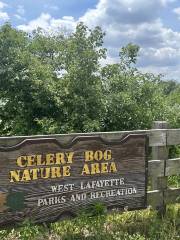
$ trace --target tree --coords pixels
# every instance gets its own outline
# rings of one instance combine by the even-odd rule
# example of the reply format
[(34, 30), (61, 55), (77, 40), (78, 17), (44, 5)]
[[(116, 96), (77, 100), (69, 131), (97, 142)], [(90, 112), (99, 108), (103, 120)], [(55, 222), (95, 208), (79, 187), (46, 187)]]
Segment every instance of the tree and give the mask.
[(161, 119), (161, 120), (165, 119), (166, 113), (166, 101), (164, 97), (163, 91), (159, 84), (160, 80), (160, 76), (155, 76), (152, 74), (144, 74), (137, 70), (134, 66), (136, 63), (139, 47), (135, 45), (129, 44), (120, 50), (120, 62), (117, 64), (109, 65), (105, 66), (102, 70), (102, 78), (104, 89), (104, 96), (106, 96), (106, 104), (105, 129), (107, 131), (118, 130), (139, 129), (143, 129), (151, 127), (152, 121)]
[(168, 109), (167, 114), (167, 118), (172, 128), (179, 128), (180, 126), (180, 84), (176, 83), (176, 88), (175, 88), (169, 93), (167, 97), (168, 103), (167, 107)]
[(0, 53), (1, 55), (0, 70), (0, 130), (1, 134), (29, 134), (38, 133), (39, 128), (35, 118), (48, 117), (54, 114), (54, 105), (52, 96), (48, 89), (48, 82), (51, 81), (52, 75), (49, 67), (42, 63), (28, 51), (29, 40), (27, 35), (20, 31), (14, 30), (8, 23), (0, 29)]
[(98, 26), (93, 30), (88, 29), (83, 23), (79, 23), (76, 28), (76, 31), (62, 40), (63, 44), (59, 41), (56, 54), (56, 71), (58, 75), (52, 87), (52, 90), (58, 106), (59, 113), (54, 121), (53, 119), (49, 122), (45, 119), (43, 126), (47, 128), (54, 122), (54, 131), (62, 133), (67, 132), (83, 132), (100, 130), (102, 127), (102, 123), (101, 116), (103, 111), (104, 105), (102, 97), (102, 88), (99, 73), (99, 66), (100, 68), (99, 60), (105, 56), (105, 50), (102, 46), (104, 34)]
[(1, 56), (0, 67), (0, 134), (8, 135), (21, 134), (58, 133), (100, 131), (143, 129), (151, 127), (152, 120), (168, 120), (174, 126), (179, 127), (179, 87), (173, 82), (164, 82), (161, 76), (140, 72), (136, 67), (136, 63), (139, 53), (139, 46), (131, 43), (126, 46), (122, 47), (119, 54), (120, 58), (118, 63), (114, 64), (108, 64), (102, 68), (100, 61), (101, 59), (106, 57), (106, 50), (103, 46), (103, 40), (104, 34), (100, 28), (89, 29), (83, 23), (79, 23), (74, 32), (68, 34), (60, 32), (53, 34), (48, 34), (39, 29), (31, 34), (28, 34), (13, 28), (8, 23), (0, 28), (0, 52)]

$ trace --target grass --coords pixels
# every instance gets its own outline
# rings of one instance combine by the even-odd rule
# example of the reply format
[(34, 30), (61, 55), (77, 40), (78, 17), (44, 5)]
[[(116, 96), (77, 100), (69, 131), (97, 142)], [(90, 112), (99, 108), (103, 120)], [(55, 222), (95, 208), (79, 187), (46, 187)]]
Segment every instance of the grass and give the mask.
[(125, 212), (121, 214), (116, 212), (109, 214), (103, 214), (95, 216), (88, 216), (85, 214), (81, 214), (76, 218), (69, 220), (60, 221), (55, 223), (52, 223), (47, 226), (43, 225), (35, 225), (29, 222), (25, 222), (21, 227), (16, 228), (12, 228), (0, 231), (0, 239), (3, 240), (84, 240), (82, 239), (89, 240), (180, 240), (180, 203), (175, 205), (169, 205), (165, 216), (160, 218), (156, 211), (149, 209), (138, 211)]

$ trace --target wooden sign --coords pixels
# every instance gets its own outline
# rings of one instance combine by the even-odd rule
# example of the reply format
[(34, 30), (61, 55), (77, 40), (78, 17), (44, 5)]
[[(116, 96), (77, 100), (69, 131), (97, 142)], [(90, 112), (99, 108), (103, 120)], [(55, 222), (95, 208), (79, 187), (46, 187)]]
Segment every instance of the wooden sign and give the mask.
[(129, 135), (120, 140), (108, 141), (98, 136), (77, 136), (69, 143), (64, 145), (55, 138), (26, 139), (14, 146), (8, 147), (0, 147), (0, 224), (17, 223), (23, 221), (27, 218), (35, 222), (55, 221), (65, 216), (74, 216), (82, 209), (87, 208), (93, 204), (101, 202), (109, 209), (138, 209), (146, 207), (147, 164), (146, 157), (146, 153), (147, 139), (146, 135), (137, 134), (139, 135)]

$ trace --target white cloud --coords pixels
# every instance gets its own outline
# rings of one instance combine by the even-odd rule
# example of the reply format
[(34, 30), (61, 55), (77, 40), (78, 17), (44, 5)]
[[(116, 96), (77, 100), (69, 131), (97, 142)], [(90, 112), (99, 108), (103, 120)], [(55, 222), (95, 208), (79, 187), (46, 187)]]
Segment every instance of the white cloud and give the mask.
[(0, 10), (0, 20), (1, 22), (8, 21), (10, 19), (9, 15), (5, 12), (1, 12)]
[(14, 17), (18, 19), (19, 20), (25, 21), (26, 19), (26, 18), (18, 14), (14, 14)]
[(30, 32), (39, 27), (45, 30), (46, 31), (56, 31), (59, 29), (64, 29), (69, 31), (73, 31), (74, 30), (76, 26), (76, 22), (73, 17), (69, 16), (65, 16), (59, 19), (57, 19), (53, 18), (50, 14), (46, 13), (42, 13), (37, 19), (30, 21), (28, 24), (24, 25), (20, 25), (19, 24), (18, 29), (25, 31)]
[(9, 6), (5, 3), (0, 1), (0, 9), (4, 9), (2, 8)]
[(1, 12), (0, 10), (0, 19), (1, 21), (5, 21), (9, 20), (9, 17), (7, 13), (5, 12)]
[(180, 6), (179, 8), (175, 8), (173, 11), (177, 16), (180, 21)]
[(177, 14), (180, 14), (180, 6), (179, 8), (175, 8), (173, 11)]
[[(94, 9), (88, 9), (86, 13), (77, 21), (72, 17), (63, 16), (65, 17), (58, 19), (53, 18), (49, 13), (42, 13), (38, 18), (31, 21), (26, 25), (20, 25), (18, 28), (25, 31), (31, 31), (36, 28), (39, 27), (43, 28), (48, 31), (54, 31), (63, 28), (73, 31), (78, 21), (82, 21), (90, 27), (94, 27), (98, 25), (102, 27), (102, 29), (106, 31), (105, 45), (108, 49), (108, 54), (107, 61), (111, 62), (116, 62), (118, 59), (118, 50), (124, 45), (130, 42), (136, 43), (141, 46), (141, 55), (139, 61), (139, 66), (143, 69), (150, 69), (156, 73), (162, 72), (174, 77), (175, 78), (179, 78), (180, 60), (180, 32), (174, 30), (165, 26), (159, 17), (162, 10), (169, 4), (175, 0), (118, 0), (108, 1), (110, 0), (100, 0)], [(174, 12), (179, 15), (180, 8), (176, 8)]]
[(169, 66), (157, 67), (153, 64), (154, 65), (149, 65), (145, 67), (139, 67), (139, 71), (140, 70), (145, 73), (148, 73), (161, 74), (166, 78), (164, 79), (171, 80), (178, 80), (179, 82), (179, 78), (175, 76), (180, 76), (180, 65), (176, 66), (171, 66), (171, 68), (167, 67)]
[(89, 25), (93, 26), (97, 24), (109, 24), (113, 23), (130, 24), (132, 25), (146, 22), (150, 22), (156, 19), (157, 19), (158, 16), (161, 10), (169, 1), (170, 0), (149, 0), (151, 1), (143, 0), (115, 0), (111, 1), (107, 0), (100, 0), (95, 9), (89, 9), (86, 13), (81, 19), (81, 20), (86, 22)]
[(158, 67), (165, 67), (178, 66), (180, 63), (180, 49), (175, 49), (171, 47), (154, 48), (152, 47), (150, 48), (142, 49), (141, 52), (141, 65), (148, 66), (153, 64)]
[(6, 3), (0, 1), (0, 22), (2, 22), (6, 21), (10, 19), (8, 13), (3, 11), (4, 8), (8, 6)]
[(25, 14), (25, 10), (23, 5), (18, 5), (17, 7), (17, 11), (18, 15), (24, 15)]
[[(180, 75), (177, 75), (180, 64), (180, 32), (174, 31), (170, 28), (164, 26), (162, 19), (159, 18), (160, 14), (160, 11), (174, 0), (153, 0), (149, 1), (145, 0), (116, 0), (112, 1), (104, 0), (100, 0), (96, 7), (87, 11), (80, 19), (85, 22), (88, 26), (93, 27), (97, 25), (101, 26), (106, 31), (105, 44), (108, 49), (110, 49), (109, 54), (109, 58), (113, 57), (117, 59), (117, 55), (115, 53), (121, 46), (131, 42), (135, 43), (141, 46), (141, 53), (139, 61), (140, 67), (146, 69), (151, 66), (154, 73), (161, 72), (161, 71), (169, 76), (171, 71), (171, 77), (174, 71), (174, 78), (178, 78)], [(179, 8), (175, 12), (180, 12)]]
[(19, 15), (17, 14), (13, 15), (18, 19), (21, 20), (23, 18)]

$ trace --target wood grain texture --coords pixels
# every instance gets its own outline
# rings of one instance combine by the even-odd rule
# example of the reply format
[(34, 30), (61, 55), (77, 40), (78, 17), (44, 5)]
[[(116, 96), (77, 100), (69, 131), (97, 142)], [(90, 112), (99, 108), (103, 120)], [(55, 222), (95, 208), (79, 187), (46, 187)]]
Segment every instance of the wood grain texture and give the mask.
[(154, 190), (152, 191), (148, 191), (147, 196), (147, 203), (148, 205), (154, 207), (152, 208), (157, 209), (164, 203), (163, 194), (160, 190)]
[[(164, 161), (164, 165), (163, 174), (159, 177), (164, 178), (162, 177), (166, 178), (165, 175), (166, 161), (168, 158), (169, 150), (167, 146), (167, 130), (165, 130), (162, 138), (164, 139), (165, 145), (163, 146), (153, 146), (152, 149), (152, 159), (155, 160), (162, 160)], [(165, 121), (154, 121), (152, 127), (154, 129), (167, 129), (169, 127), (167, 122)], [(159, 178), (157, 178), (159, 174), (158, 173), (156, 177), (156, 175), (152, 176), (151, 181), (153, 191), (154, 190), (160, 189), (161, 185), (160, 183), (159, 185)], [(162, 169), (161, 170), (162, 172)]]
[[(126, 206), (129, 209), (138, 209), (146, 207), (147, 168), (147, 136), (144, 134), (139, 134), (125, 135), (119, 138), (117, 136), (113, 139), (105, 136), (92, 134), (87, 136), (77, 136), (70, 138), (66, 136), (56, 137), (54, 135), (48, 138), (10, 138), (15, 140), (9, 144), (7, 139), (1, 139), (0, 158), (0, 199), (1, 203), (0, 224), (16, 223), (21, 222), (26, 218), (30, 218), (34, 222), (56, 221), (65, 215), (72, 216), (76, 215), (79, 211), (97, 202), (101, 202), (105, 204), (108, 209), (124, 209)], [(54, 167), (54, 165), (48, 166), (44, 165), (40, 166), (31, 166), (21, 167), (17, 166), (17, 160), (19, 156), (36, 155), (56, 154), (60, 152), (73, 152), (74, 154), (71, 166), (71, 176), (44, 179), (40, 178), (36, 180), (23, 182), (10, 182), (10, 171), (15, 170), (31, 170), (39, 167), (43, 169), (50, 167)], [(113, 157), (109, 160), (99, 160), (87, 162), (89, 169), (92, 163), (115, 163), (117, 170), (114, 172), (96, 173), (92, 175), (81, 175), (85, 162), (84, 152), (93, 150), (93, 152), (111, 150)], [(120, 179), (124, 179), (124, 183), (120, 185)], [(68, 186), (73, 185), (71, 190)], [(56, 191), (51, 190), (53, 186)], [(62, 167), (60, 164), (55, 167)]]
[(153, 129), (151, 130), (139, 130), (129, 131), (109, 132), (105, 132), (85, 133), (59, 134), (50, 135), (46, 135), (22, 136), (4, 137), (0, 137), (0, 147), (6, 147), (15, 145), (22, 142), (22, 141), (26, 139), (53, 138), (57, 139), (59, 142), (63, 142), (65, 144), (72, 142), (74, 138), (81, 136), (99, 136), (104, 139), (111, 141), (112, 140), (118, 140), (130, 134), (144, 134), (148, 136), (149, 138), (149, 147), (158, 146), (175, 145), (180, 144), (180, 129)]
[[(153, 178), (153, 177), (157, 178), (158, 177), (164, 176), (164, 160), (151, 160), (149, 161), (148, 162), (148, 175)], [(166, 160), (166, 164), (165, 173), (166, 176), (176, 175), (180, 174), (180, 158), (176, 158), (174, 159), (170, 159)]]
[(166, 189), (164, 192), (164, 197), (162, 191), (158, 190), (148, 191), (147, 196), (147, 201), (148, 205), (152, 206), (152, 207), (157, 209), (161, 206), (164, 201), (166, 203), (164, 204), (180, 203), (180, 188), (169, 188), (171, 189)]
[(152, 178), (156, 178), (162, 176), (164, 176), (164, 160), (151, 160), (149, 161), (148, 162), (148, 176), (150, 176)]
[(172, 130), (167, 130), (167, 145), (179, 145), (180, 143), (180, 129), (170, 129)]

